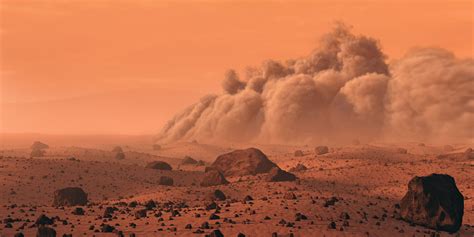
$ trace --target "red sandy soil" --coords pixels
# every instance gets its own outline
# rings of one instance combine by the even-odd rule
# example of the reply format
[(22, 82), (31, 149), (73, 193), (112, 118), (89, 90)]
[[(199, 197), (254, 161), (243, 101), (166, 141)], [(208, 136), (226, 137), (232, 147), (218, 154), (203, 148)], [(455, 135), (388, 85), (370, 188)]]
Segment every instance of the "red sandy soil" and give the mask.
[[(181, 142), (162, 146), (162, 150), (154, 151), (149, 144), (120, 144), (125, 152), (125, 160), (115, 160), (111, 144), (96, 146), (89, 148), (49, 144), (45, 157), (30, 158), (28, 147), (11, 149), (6, 148), (0, 152), (0, 220), (7, 218), (19, 219), (9, 228), (0, 223), (0, 236), (12, 236), (19, 231), (28, 236), (35, 236), (36, 228), (32, 226), (39, 215), (56, 216), (68, 222), (56, 221), (54, 227), (60, 236), (71, 233), (75, 236), (116, 236), (116, 234), (95, 232), (101, 230), (101, 224), (109, 224), (125, 234), (134, 233), (138, 236), (203, 236), (218, 228), (225, 236), (237, 236), (238, 232), (250, 236), (271, 236), (273, 232), (286, 237), (292, 232), (295, 236), (428, 236), (432, 235), (452, 236), (446, 232), (439, 232), (419, 226), (413, 226), (397, 218), (395, 206), (406, 192), (408, 182), (412, 177), (444, 172), (454, 177), (458, 187), (465, 198), (463, 225), (460, 231), (453, 236), (474, 236), (474, 160), (465, 159), (461, 154), (469, 145), (452, 145), (455, 150), (447, 152), (440, 146), (427, 145), (422, 147), (417, 143), (389, 144), (367, 144), (355, 146), (330, 147), (330, 153), (323, 155), (315, 155), (313, 146), (251, 145), (260, 149), (273, 161), (283, 169), (288, 170), (300, 163), (306, 166), (308, 170), (296, 173), (299, 181), (271, 183), (265, 181), (263, 175), (227, 178), (231, 184), (204, 188), (198, 186), (205, 166), (179, 165), (185, 155), (211, 163), (218, 155), (237, 148), (250, 147), (241, 145), (223, 146)], [(56, 208), (51, 206), (54, 191), (66, 187), (81, 187), (88, 193), (90, 205), (84, 207), (85, 215), (72, 215), (74, 207)], [(210, 201), (209, 195), (216, 189), (222, 190), (227, 197), (227, 201), (217, 201), (221, 209), (217, 214), (221, 219), (210, 220), (210, 215), (216, 211), (204, 209)], [(135, 207), (122, 206), (118, 203), (137, 201), (142, 204), (149, 200), (157, 201), (157, 207), (147, 212), (147, 217), (136, 219), (135, 212), (144, 208), (141, 204)], [(154, 160), (166, 161), (173, 166), (174, 171), (161, 171), (144, 168), (145, 164)], [(175, 186), (163, 186), (158, 184), (162, 174), (174, 178)], [(102, 218), (106, 206), (114, 206), (118, 208), (110, 219)], [(204, 222), (208, 222), (211, 229), (202, 229), (204, 233), (194, 233)], [(172, 202), (179, 215), (172, 217), (168, 202)], [(335, 196), (339, 201), (326, 208), (324, 203)], [(302, 150), (304, 155), (300, 157), (294, 157), (294, 150)], [(296, 213), (306, 215), (306, 220), (296, 220)], [(255, 200), (248, 202), (242, 202), (248, 194)], [(351, 219), (341, 219), (341, 213), (347, 213)], [(284, 198), (289, 193), (293, 193), (297, 199)], [(404, 148), (409, 151), (405, 155), (396, 149)], [(336, 224), (336, 229), (327, 228), (332, 221)], [(192, 229), (185, 229), (186, 224), (192, 224)], [(68, 160), (73, 156), (78, 160)]]

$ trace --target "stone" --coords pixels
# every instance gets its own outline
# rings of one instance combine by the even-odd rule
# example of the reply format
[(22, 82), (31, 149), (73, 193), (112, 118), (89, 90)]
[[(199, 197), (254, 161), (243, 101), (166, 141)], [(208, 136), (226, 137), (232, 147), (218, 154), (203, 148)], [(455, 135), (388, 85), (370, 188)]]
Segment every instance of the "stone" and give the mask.
[(33, 150), (38, 149), (40, 150), (47, 149), (50, 147), (48, 145), (39, 141), (35, 141), (31, 146), (30, 148)]
[(302, 164), (297, 164), (297, 165), (289, 170), (291, 172), (299, 172), (307, 170), (307, 167)]
[(198, 161), (189, 156), (185, 156), (182, 161), (181, 164), (184, 165), (195, 165), (199, 162)]
[(275, 167), (271, 169), (266, 178), (266, 181), (271, 182), (277, 182), (292, 181), (296, 180), (296, 176), (293, 174), (280, 169), (281, 168)]
[(220, 185), (224, 185), (229, 183), (225, 178), (223, 174), (217, 170), (211, 169), (206, 172), (205, 173), (200, 184), (201, 186), (206, 187)]
[(88, 195), (81, 188), (77, 187), (69, 187), (61, 189), (55, 191), (54, 193), (54, 197), (53, 206), (82, 206), (87, 204), (88, 200)]
[(173, 186), (174, 182), (173, 178), (166, 176), (161, 176), (159, 180), (159, 184), (162, 185), (169, 186)]
[(36, 237), (56, 237), (56, 231), (52, 228), (45, 226), (39, 226), (37, 230)]
[(329, 148), (326, 146), (318, 146), (315, 148), (315, 152), (318, 156), (319, 155), (327, 154), (329, 152)]
[(116, 152), (115, 159), (120, 160), (126, 159), (125, 158), (125, 154), (122, 152), (118, 152), (117, 154)]
[(295, 158), (296, 157), (300, 157), (304, 156), (304, 155), (303, 151), (300, 150), (296, 150), (294, 153)]
[(258, 149), (254, 148), (249, 148), (242, 150), (237, 150), (218, 156), (211, 166), (211, 167), (216, 169), (223, 173), (226, 176), (235, 176), (254, 175), (263, 173), (267, 173), (273, 168), (278, 166), (267, 158), (267, 157), (263, 152)]
[(223, 201), (226, 200), (226, 196), (221, 190), (217, 189), (216, 190), (212, 192), (211, 197), (212, 201), (213, 200)]
[(213, 230), (210, 234), (209, 236), (212, 237), (224, 237), (224, 236), (220, 230), (216, 229), (217, 230)]
[(84, 209), (80, 207), (78, 207), (74, 209), (72, 213), (74, 215), (84, 215), (85, 213)]
[(400, 205), (401, 206), (400, 213), (401, 218), (407, 222), (428, 227), (437, 230), (452, 232), (456, 232), (461, 228), (464, 211), (464, 198), (457, 187), (454, 178), (445, 174), (432, 174), (428, 176), (415, 177), (408, 183), (408, 191), (402, 199)]
[(117, 153), (123, 153), (123, 151), (122, 147), (118, 146), (115, 146), (112, 150), (112, 152)]
[(146, 166), (146, 168), (161, 170), (172, 170), (172, 167), (167, 163), (163, 161), (155, 161), (148, 163)]
[(35, 223), (37, 226), (44, 225), (51, 225), (55, 222), (52, 219), (43, 214), (42, 214), (36, 219)]

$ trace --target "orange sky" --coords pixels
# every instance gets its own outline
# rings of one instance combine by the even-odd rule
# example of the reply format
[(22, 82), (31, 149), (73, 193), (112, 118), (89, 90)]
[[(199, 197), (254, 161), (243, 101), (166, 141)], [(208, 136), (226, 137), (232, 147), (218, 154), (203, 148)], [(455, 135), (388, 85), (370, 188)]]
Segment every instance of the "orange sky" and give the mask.
[(1, 4), (0, 132), (24, 132), (94, 134), (107, 133), (135, 134), (156, 132), (171, 116), (207, 93), (219, 93), (221, 77), (227, 68), (242, 70), (246, 65), (257, 65), (267, 58), (284, 59), (306, 55), (314, 48), (319, 37), (330, 29), (333, 22), (343, 21), (354, 26), (354, 31), (379, 39), (384, 51), (391, 59), (399, 57), (411, 47), (422, 46), (436, 46), (449, 49), (460, 57), (473, 57), (473, 1), (264, 1), (184, 1), (164, 2), (136, 0), (124, 1), (66, 1), (0, 0)]

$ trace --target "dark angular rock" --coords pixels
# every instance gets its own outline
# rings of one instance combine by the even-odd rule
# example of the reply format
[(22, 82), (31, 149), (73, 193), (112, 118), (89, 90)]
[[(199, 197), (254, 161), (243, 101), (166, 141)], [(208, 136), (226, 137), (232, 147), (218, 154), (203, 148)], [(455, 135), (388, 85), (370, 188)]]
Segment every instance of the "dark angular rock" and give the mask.
[(137, 219), (141, 218), (145, 218), (147, 215), (147, 210), (145, 209), (141, 209), (143, 210), (139, 210), (135, 212), (135, 216)]
[(148, 163), (146, 166), (146, 168), (148, 168), (160, 170), (172, 170), (172, 167), (167, 163), (163, 161), (155, 161)]
[(56, 237), (56, 231), (52, 228), (44, 226), (39, 226), (37, 230), (36, 237)]
[(52, 219), (43, 214), (41, 215), (36, 219), (35, 224), (38, 225), (51, 225), (55, 222)]
[(296, 195), (294, 193), (290, 192), (289, 192), (285, 194), (284, 197), (285, 199), (292, 200), (297, 199)]
[(115, 207), (106, 207), (104, 211), (103, 218), (112, 218), (112, 214), (118, 209)]
[(336, 223), (334, 222), (330, 222), (328, 225), (328, 229), (336, 229)]
[(77, 187), (69, 187), (61, 189), (55, 191), (54, 193), (54, 197), (53, 206), (82, 206), (87, 204), (88, 200), (88, 195), (81, 188)]
[(457, 187), (454, 178), (448, 175), (442, 174), (430, 174), (432, 175), (420, 177), (416, 176), (408, 183), (408, 191), (401, 201), (400, 215), (405, 221), (438, 230), (453, 232), (458, 231), (462, 224), (462, 220), (464, 212), (464, 198)]
[(74, 209), (72, 213), (74, 215), (84, 215), (84, 213), (85, 213), (83, 208), (78, 207)]
[(220, 230), (216, 229), (217, 230), (213, 230), (210, 234), (209, 236), (212, 237), (224, 237), (224, 236)]
[(248, 196), (245, 196), (243, 200), (244, 202), (253, 201), (254, 200), (250, 195), (246, 195)]
[(162, 185), (169, 186), (173, 186), (174, 182), (173, 178), (166, 176), (161, 176), (159, 180), (159, 184)]
[(266, 178), (267, 181), (270, 182), (277, 182), (292, 181), (296, 180), (296, 176), (293, 174), (280, 169), (281, 168), (275, 167), (271, 169)]
[(115, 229), (116, 228), (108, 224), (106, 224), (101, 227), (101, 232), (108, 233), (113, 232)]
[(155, 208), (156, 208), (156, 204), (154, 200), (149, 200), (143, 205), (145, 206), (147, 210), (151, 210)]
[(216, 215), (217, 214), (212, 213), (209, 218), (211, 220), (215, 220), (220, 219), (220, 216)]
[(189, 156), (185, 156), (182, 161), (181, 164), (184, 165), (195, 165), (199, 162), (198, 161)]
[(215, 200), (222, 201), (226, 200), (226, 196), (221, 190), (217, 189), (211, 194), (211, 199)]

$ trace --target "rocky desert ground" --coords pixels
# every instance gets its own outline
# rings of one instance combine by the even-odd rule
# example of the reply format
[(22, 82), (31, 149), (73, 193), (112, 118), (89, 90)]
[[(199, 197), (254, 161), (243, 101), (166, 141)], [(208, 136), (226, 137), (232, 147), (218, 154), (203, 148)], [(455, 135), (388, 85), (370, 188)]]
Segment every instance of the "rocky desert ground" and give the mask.
[[(130, 140), (123, 138), (107, 142), (105, 137), (100, 141), (90, 139), (85, 142), (70, 141), (69, 145), (58, 139), (46, 139), (34, 144), (35, 140), (25, 140), (19, 143), (3, 141), (0, 157), (0, 236), (474, 236), (474, 160), (470, 144), (433, 144), (417, 142), (397, 143), (355, 143), (345, 145), (311, 144), (300, 146), (257, 144), (228, 144), (224, 145), (206, 144), (194, 141), (155, 145), (146, 139)], [(400, 203), (408, 190), (408, 183), (416, 176), (426, 176), (433, 173), (447, 174), (453, 177), (464, 202), (461, 227), (454, 233), (404, 220), (403, 213), (414, 209)], [(445, 215), (442, 211), (431, 216)], [(440, 203), (430, 203), (436, 208)], [(453, 195), (450, 190), (445, 195)]]

